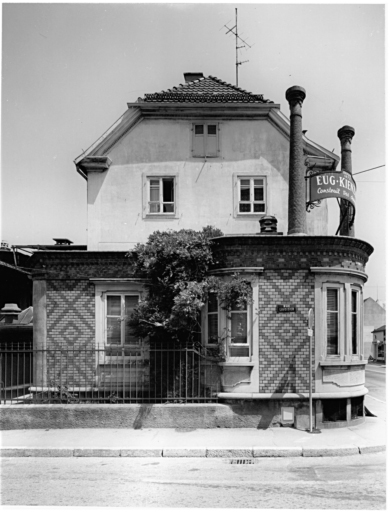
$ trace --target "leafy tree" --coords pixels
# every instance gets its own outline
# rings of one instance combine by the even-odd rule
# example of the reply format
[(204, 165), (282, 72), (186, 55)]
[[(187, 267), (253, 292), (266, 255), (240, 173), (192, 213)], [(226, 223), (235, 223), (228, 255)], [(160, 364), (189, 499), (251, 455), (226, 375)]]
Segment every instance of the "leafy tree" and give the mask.
[(236, 303), (242, 305), (246, 302), (251, 302), (251, 286), (236, 274), (229, 282), (207, 274), (213, 262), (212, 243), (211, 238), (224, 235), (219, 229), (208, 226), (199, 232), (187, 229), (176, 231), (153, 232), (146, 244), (137, 244), (134, 251), (137, 270), (145, 274), (149, 281), (148, 288), (148, 296), (140, 302), (129, 322), (135, 334), (141, 337), (148, 337), (150, 342), (175, 342), (181, 345), (196, 345), (200, 343), (200, 315), (210, 292), (216, 293), (223, 307), (229, 310)]

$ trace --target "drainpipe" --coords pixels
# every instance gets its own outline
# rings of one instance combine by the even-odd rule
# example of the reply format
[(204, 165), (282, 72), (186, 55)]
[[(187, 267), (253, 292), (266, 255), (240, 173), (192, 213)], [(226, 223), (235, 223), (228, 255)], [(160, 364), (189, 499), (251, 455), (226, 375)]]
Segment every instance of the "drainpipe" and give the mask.
[[(352, 139), (355, 134), (355, 129), (349, 126), (344, 126), (338, 130), (337, 134), (341, 144), (341, 171), (345, 171), (352, 175), (352, 162), (351, 145)], [(349, 228), (349, 224), (352, 218), (353, 211), (353, 207), (348, 201), (341, 199), (340, 206), (340, 235), (343, 236), (355, 237), (354, 229), (354, 225)]]
[(289, 184), (288, 207), (288, 235), (307, 235), (306, 218), (306, 193), (305, 172), (303, 153), (302, 122), (302, 117), (301, 108), (306, 95), (305, 89), (298, 86), (293, 86), (286, 91), (286, 98), (290, 106), (290, 143), (289, 166)]

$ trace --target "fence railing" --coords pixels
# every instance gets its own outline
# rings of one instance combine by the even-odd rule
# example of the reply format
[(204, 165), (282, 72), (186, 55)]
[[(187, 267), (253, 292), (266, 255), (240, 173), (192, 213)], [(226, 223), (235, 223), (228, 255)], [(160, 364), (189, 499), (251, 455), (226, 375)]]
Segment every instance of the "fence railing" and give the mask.
[(214, 402), (218, 400), (217, 395), (220, 390), (220, 368), (215, 360), (195, 348), (182, 348), (146, 345), (93, 348), (62, 348), (39, 350), (30, 346), (13, 344), (13, 346), (0, 346), (0, 399), (2, 404), (50, 404), (103, 403), (107, 404), (124, 403), (195, 403)]

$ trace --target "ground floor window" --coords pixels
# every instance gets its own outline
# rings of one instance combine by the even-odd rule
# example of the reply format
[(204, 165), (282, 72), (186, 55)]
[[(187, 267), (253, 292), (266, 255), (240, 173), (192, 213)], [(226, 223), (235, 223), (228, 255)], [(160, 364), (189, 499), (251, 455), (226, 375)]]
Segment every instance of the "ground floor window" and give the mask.
[(140, 339), (133, 334), (129, 324), (129, 320), (134, 308), (138, 305), (139, 299), (139, 295), (130, 295), (123, 293), (107, 293), (105, 296), (105, 346), (109, 348), (108, 352), (112, 352), (112, 349), (127, 348), (130, 355), (131, 348), (136, 350), (140, 345)]
[(252, 354), (252, 332), (250, 328), (251, 306), (247, 305), (241, 306), (235, 302), (229, 311), (221, 307), (215, 293), (210, 293), (204, 314), (205, 319), (202, 323), (202, 330), (204, 343), (208, 348), (213, 349), (220, 347), (224, 353), (227, 361), (240, 360), (249, 360)]
[(323, 337), (323, 351), (325, 358), (336, 359), (343, 359), (347, 358), (356, 359), (363, 353), (362, 318), (362, 287), (355, 284), (325, 281), (322, 285), (322, 304), (317, 304), (323, 311), (322, 317), (323, 319), (322, 329)]

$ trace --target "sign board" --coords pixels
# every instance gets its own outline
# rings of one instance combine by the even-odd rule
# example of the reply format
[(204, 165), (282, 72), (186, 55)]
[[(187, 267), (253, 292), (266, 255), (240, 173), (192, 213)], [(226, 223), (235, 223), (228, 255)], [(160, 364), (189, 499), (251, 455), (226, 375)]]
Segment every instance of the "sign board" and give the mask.
[(314, 315), (313, 310), (314, 309), (310, 308), (308, 314), (308, 328), (311, 329), (313, 328), (314, 322)]
[(277, 311), (277, 313), (281, 313), (296, 312), (296, 306), (292, 305), (277, 305), (276, 309)]
[(356, 203), (356, 184), (351, 174), (342, 170), (341, 172), (325, 172), (308, 176), (310, 180), (310, 202), (312, 202), (328, 198), (338, 198), (346, 200), (353, 204), (355, 207)]

